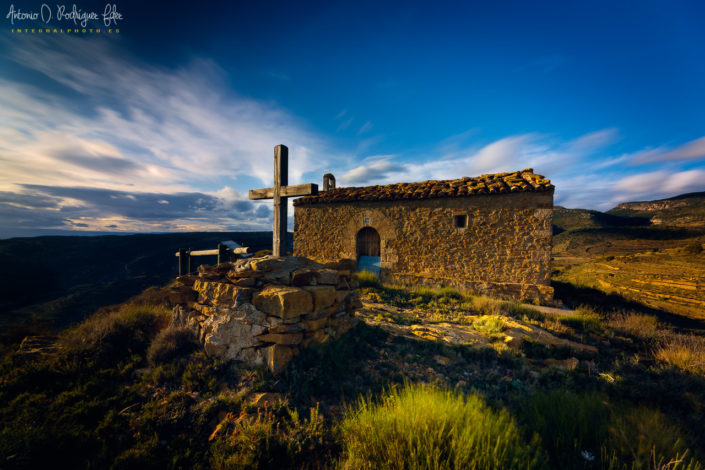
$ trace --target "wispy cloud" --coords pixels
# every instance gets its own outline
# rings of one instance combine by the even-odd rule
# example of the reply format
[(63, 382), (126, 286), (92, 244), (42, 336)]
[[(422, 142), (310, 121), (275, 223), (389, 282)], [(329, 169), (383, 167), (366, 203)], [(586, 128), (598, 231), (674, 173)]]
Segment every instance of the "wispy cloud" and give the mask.
[[(584, 135), (574, 140), (564, 141), (534, 133), (507, 137), (482, 145), (467, 143), (468, 138), (473, 132), (467, 132), (453, 138), (444, 140), (427, 154), (418, 157), (413, 161), (404, 161), (396, 157), (372, 158), (367, 159), (344, 175), (343, 179), (344, 183), (350, 174), (358, 184), (373, 181), (377, 183), (391, 183), (401, 181), (420, 181), (430, 179), (451, 179), (463, 176), (474, 176), (486, 173), (506, 172), (531, 167), (548, 175), (578, 173), (585, 171), (584, 166), (578, 169), (596, 149), (601, 149), (613, 143), (618, 133), (613, 129), (606, 129)], [(464, 147), (458, 142), (465, 142)]]
[(704, 136), (671, 149), (667, 147), (661, 147), (654, 149), (645, 150), (637, 153), (631, 156), (633, 163), (638, 164), (656, 162), (683, 161), (705, 159), (705, 136)]
[(373, 126), (373, 124), (369, 121), (368, 121), (362, 126), (361, 126), (357, 133), (358, 136), (363, 134), (371, 130)]
[(406, 168), (405, 164), (391, 162), (395, 155), (380, 155), (366, 158), (363, 164), (348, 171), (341, 178), (341, 182), (346, 185), (367, 184), (373, 184), (377, 182), (384, 182), (404, 172)]
[(0, 225), (19, 232), (40, 228), (57, 230), (66, 229), (97, 231), (135, 232), (140, 231), (181, 231), (239, 229), (251, 229), (268, 226), (272, 210), (266, 206), (256, 204), (230, 188), (225, 188), (216, 194), (208, 194), (195, 192), (170, 194), (142, 192), (131, 193), (97, 188), (32, 185), (22, 185), (22, 192), (0, 192)]
[[(8, 45), (6, 54), (9, 60), (45, 76), (45, 82), (63, 85), (64, 91), (54, 92), (57, 86), (39, 87), (0, 78), (0, 161), (4, 170), (0, 173), (0, 189), (8, 193), (26, 194), (32, 184), (34, 195), (41, 187), (92, 188), (128, 192), (134, 195), (152, 193), (171, 204), (154, 204), (162, 213), (175, 205), (169, 194), (193, 192), (195, 188), (208, 188), (211, 198), (222, 199), (228, 196), (226, 188), (218, 189), (214, 182), (222, 178), (255, 177), (264, 185), (271, 185), (273, 145), (286, 142), (297, 165), (290, 165), (290, 183), (296, 184), (304, 172), (329, 166), (327, 143), (298, 119), (275, 105), (239, 96), (228, 89), (223, 70), (209, 60), (195, 59), (188, 65), (175, 69), (151, 66), (127, 57), (109, 40), (70, 38), (49, 41), (39, 37), (28, 37)], [(184, 224), (174, 223), (158, 230), (192, 226), (184, 209)], [(117, 227), (138, 223), (136, 219), (104, 225)], [(243, 226), (252, 224), (237, 216), (224, 224), (235, 221)], [(75, 227), (93, 228), (99, 224), (82, 222)], [(75, 60), (75, 50), (81, 50), (81, 61)], [(121, 214), (125, 217), (143, 217), (139, 214)], [(64, 223), (70, 224), (71, 219), (63, 217)]]
[(620, 202), (644, 198), (651, 199), (665, 197), (685, 193), (705, 190), (705, 170), (670, 171), (661, 170), (641, 173), (622, 178), (615, 182), (614, 189), (616, 193), (613, 197), (611, 202)]
[(337, 130), (338, 131), (344, 130), (348, 128), (352, 123), (354, 119), (355, 118), (349, 117), (351, 118), (346, 119), (338, 125)]
[(673, 196), (681, 193), (705, 190), (705, 170), (697, 169), (684, 170), (676, 168), (638, 171), (629, 164), (633, 159), (633, 155), (612, 156), (608, 149), (619, 140), (619, 131), (610, 128), (588, 133), (568, 141), (535, 133), (507, 137), (479, 146), (467, 141), (474, 133), (469, 131), (441, 142), (434, 151), (410, 161), (392, 155), (372, 157), (345, 173), (341, 181), (345, 184), (387, 184), (402, 181), (411, 182), (432, 179), (450, 179), (487, 173), (513, 171), (529, 167), (550, 178), (556, 187), (555, 203), (569, 207), (608, 209), (620, 202), (638, 199), (653, 199)]

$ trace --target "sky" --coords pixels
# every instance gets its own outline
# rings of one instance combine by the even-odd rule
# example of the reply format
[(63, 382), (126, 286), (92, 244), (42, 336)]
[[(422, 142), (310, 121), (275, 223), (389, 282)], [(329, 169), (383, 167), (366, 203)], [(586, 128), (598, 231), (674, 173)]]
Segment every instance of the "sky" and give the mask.
[[(272, 230), (271, 201), (249, 201), (247, 190), (272, 186), (274, 145), (289, 146), (289, 184), (322, 183), (322, 174), (332, 171), (340, 187), (455, 178), (531, 168), (553, 181), (556, 206), (607, 210), (621, 202), (664, 198), (705, 188), (705, 2), (521, 1), (336, 2), (251, 0), (182, 2), (116, 1), (107, 5), (114, 15), (103, 19), (107, 2), (80, 0), (71, 3), (3, 0), (0, 31), (0, 238), (34, 235), (235, 230)], [(96, 13), (82, 29), (81, 14)]]

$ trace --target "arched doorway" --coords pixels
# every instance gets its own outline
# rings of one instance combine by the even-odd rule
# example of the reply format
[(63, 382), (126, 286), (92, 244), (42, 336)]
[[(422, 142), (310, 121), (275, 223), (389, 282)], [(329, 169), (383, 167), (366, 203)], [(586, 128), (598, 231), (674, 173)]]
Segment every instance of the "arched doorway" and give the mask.
[(356, 240), (356, 249), (358, 261), (358, 271), (366, 270), (378, 275), (380, 274), (380, 237), (378, 232), (372, 227), (364, 227), (357, 233)]

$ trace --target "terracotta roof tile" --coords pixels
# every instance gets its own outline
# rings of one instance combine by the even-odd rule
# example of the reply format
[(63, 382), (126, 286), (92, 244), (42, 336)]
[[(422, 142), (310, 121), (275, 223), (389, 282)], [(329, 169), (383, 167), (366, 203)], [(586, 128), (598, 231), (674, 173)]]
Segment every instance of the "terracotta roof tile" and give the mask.
[(534, 192), (549, 191), (555, 189), (549, 180), (540, 175), (535, 174), (532, 169), (526, 169), (508, 173), (488, 174), (473, 178), (467, 177), (453, 180), (429, 181), (414, 183), (402, 183), (380, 186), (352, 187), (338, 188), (320, 193), (315, 196), (307, 196), (295, 199), (294, 205), (363, 201), (387, 201), (407, 199), (417, 200), (435, 198), (458, 197), (487, 194), (498, 194), (514, 192)]

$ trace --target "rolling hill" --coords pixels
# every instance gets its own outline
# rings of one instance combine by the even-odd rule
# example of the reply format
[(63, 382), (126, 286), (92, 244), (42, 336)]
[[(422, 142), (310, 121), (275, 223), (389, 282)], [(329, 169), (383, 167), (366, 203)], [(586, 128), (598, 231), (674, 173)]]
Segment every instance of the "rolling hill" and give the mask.
[[(163, 284), (178, 274), (177, 258), (173, 255), (179, 248), (214, 249), (221, 240), (233, 240), (254, 250), (271, 249), (271, 232), (218, 232), (214, 233), (184, 233), (86, 237), (82, 236), (49, 236), (0, 240), (0, 264), (3, 268), (0, 278), (0, 331), (17, 322), (24, 323), (29, 318), (50, 328), (61, 328), (80, 320), (101, 306), (122, 302), (148, 287)], [(196, 263), (215, 263), (215, 257), (198, 257)]]
[(678, 226), (687, 227), (705, 227), (705, 192), (694, 192), (666, 199), (650, 201), (630, 202), (620, 204), (606, 213), (612, 216), (618, 216), (630, 218), (648, 219), (654, 225)]
[(558, 296), (566, 297), (566, 290), (587, 289), (607, 295), (615, 295), (656, 310), (698, 319), (705, 319), (705, 254), (702, 247), (705, 242), (705, 192), (686, 194), (663, 200), (631, 202), (623, 203), (606, 212), (556, 207), (554, 214), (553, 278)]

